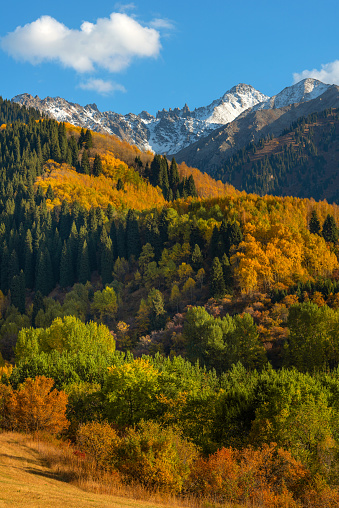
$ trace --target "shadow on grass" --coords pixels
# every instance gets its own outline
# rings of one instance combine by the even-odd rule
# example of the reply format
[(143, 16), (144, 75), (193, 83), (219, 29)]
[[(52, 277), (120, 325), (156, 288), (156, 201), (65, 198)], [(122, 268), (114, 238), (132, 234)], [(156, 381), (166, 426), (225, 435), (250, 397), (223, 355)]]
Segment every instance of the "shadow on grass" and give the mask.
[(77, 478), (76, 474), (72, 472), (63, 472), (61, 473), (49, 471), (43, 471), (39, 469), (38, 469), (30, 467), (24, 469), (26, 472), (34, 475), (39, 476), (53, 480), (60, 481), (66, 483), (73, 481)]
[(12, 455), (4, 453), (0, 453), (0, 458), (15, 460), (16, 461), (29, 463), (36, 464), (37, 462), (37, 460), (35, 459), (31, 459), (15, 455)]

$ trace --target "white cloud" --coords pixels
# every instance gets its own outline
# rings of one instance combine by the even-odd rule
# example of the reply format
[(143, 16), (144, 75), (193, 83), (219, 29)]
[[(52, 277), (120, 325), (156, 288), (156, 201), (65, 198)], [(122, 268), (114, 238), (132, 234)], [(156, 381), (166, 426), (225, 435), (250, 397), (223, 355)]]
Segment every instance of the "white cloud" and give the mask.
[(118, 3), (115, 3), (114, 8), (120, 12), (125, 12), (129, 10), (134, 10), (136, 9), (136, 5), (134, 3), (130, 3), (126, 4), (120, 2), (116, 2)]
[(173, 22), (167, 19), (163, 19), (157, 18), (150, 22), (150, 26), (153, 28), (158, 30), (165, 29), (171, 30), (175, 28)]
[(311, 70), (305, 70), (300, 73), (293, 73), (294, 83), (296, 83), (306, 78), (312, 78), (317, 79), (325, 83), (330, 84), (335, 84), (339, 85), (339, 60), (322, 65), (320, 70), (315, 69)]
[(56, 61), (66, 67), (70, 67), (79, 72), (91, 72), (100, 67), (112, 72), (118, 72), (128, 67), (134, 58), (157, 57), (161, 48), (159, 32), (154, 28), (143, 26), (133, 18), (123, 13), (112, 13), (109, 18), (99, 18), (96, 23), (83, 22), (79, 30), (70, 29), (50, 16), (43, 16), (31, 23), (19, 27), (1, 39), (1, 47), (14, 58), (36, 64), (46, 61)]
[(110, 81), (106, 81), (99, 79), (92, 78), (84, 82), (80, 83), (79, 87), (85, 90), (89, 90), (98, 92), (100, 94), (105, 95), (109, 95), (115, 92), (115, 91), (126, 92), (125, 86)]

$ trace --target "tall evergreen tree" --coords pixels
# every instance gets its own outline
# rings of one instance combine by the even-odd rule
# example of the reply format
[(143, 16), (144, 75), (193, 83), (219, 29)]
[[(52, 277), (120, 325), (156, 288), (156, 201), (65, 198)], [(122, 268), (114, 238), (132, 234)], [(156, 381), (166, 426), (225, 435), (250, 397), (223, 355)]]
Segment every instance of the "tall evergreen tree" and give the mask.
[(102, 166), (102, 162), (99, 154), (96, 154), (94, 159), (92, 172), (93, 176), (97, 176), (101, 175), (103, 170)]
[(80, 149), (81, 149), (85, 140), (85, 132), (84, 128), (81, 128), (80, 135), (78, 141), (78, 145)]
[(54, 192), (50, 184), (47, 189), (45, 197), (47, 199), (45, 200), (50, 199), (52, 202), (54, 198), (55, 197)]
[(77, 141), (73, 135), (72, 134), (68, 140), (71, 157), (71, 162), (72, 166), (76, 168), (78, 165), (78, 157), (79, 153)]
[(311, 233), (320, 235), (321, 227), (320, 222), (316, 211), (314, 208), (312, 211), (310, 220), (309, 225), (309, 229)]
[(88, 154), (86, 150), (84, 150), (82, 156), (81, 162), (81, 166), (80, 168), (82, 173), (88, 175), (90, 174), (90, 164)]
[(14, 276), (11, 282), (10, 290), (11, 292), (11, 304), (18, 309), (21, 314), (25, 314), (25, 275), (22, 269), (19, 274)]
[(210, 283), (210, 287), (211, 295), (216, 298), (220, 298), (224, 295), (226, 290), (225, 287), (224, 277), (223, 273), (222, 266), (218, 257), (215, 257), (213, 261), (211, 273)]
[(9, 258), (8, 267), (8, 279), (10, 285), (13, 278), (13, 277), (19, 274), (19, 266), (18, 257), (16, 251), (13, 249)]
[(195, 185), (194, 179), (192, 175), (190, 175), (187, 179), (185, 183), (184, 189), (188, 197), (189, 196), (196, 197), (198, 196)]
[(69, 243), (65, 241), (63, 245), (61, 256), (60, 265), (60, 286), (64, 288), (70, 286), (74, 285), (74, 276), (71, 249)]
[(203, 257), (200, 249), (198, 245), (196, 244), (195, 243), (194, 249), (192, 253), (191, 258), (192, 265), (195, 270), (199, 270), (202, 266), (203, 262)]
[(169, 177), (168, 172), (169, 174), (168, 162), (166, 157), (161, 157), (160, 168), (159, 182), (158, 184), (161, 189), (162, 189), (163, 193), (165, 199), (168, 200), (170, 187), (169, 186)]
[(59, 223), (59, 232), (61, 240), (63, 241), (67, 239), (69, 235), (71, 226), (71, 221), (69, 205), (65, 199), (62, 203), (61, 208)]
[(324, 238), (326, 242), (331, 242), (336, 243), (338, 239), (339, 234), (334, 217), (332, 215), (328, 214), (324, 222), (322, 230), (322, 235)]
[(1, 263), (1, 289), (3, 293), (7, 294), (9, 287), (9, 253), (7, 245), (5, 240), (2, 250)]
[(117, 245), (117, 233), (115, 221), (113, 220), (111, 225), (110, 232), (110, 237), (112, 241), (112, 248), (113, 256), (114, 260), (116, 260), (118, 256)]
[(125, 229), (123, 224), (120, 220), (117, 233), (117, 251), (118, 257), (127, 259), (126, 248), (126, 244)]
[(87, 281), (90, 280), (90, 265), (89, 260), (88, 249), (86, 240), (84, 240), (81, 251), (78, 268), (78, 282), (82, 284), (86, 284)]
[(158, 226), (161, 240), (162, 246), (168, 241), (168, 229), (169, 225), (168, 220), (168, 209), (164, 207), (161, 212), (159, 216)]
[(226, 254), (227, 253), (224, 253), (221, 262), (224, 280), (226, 290), (232, 288), (233, 283), (231, 266), (228, 258)]
[(243, 239), (243, 235), (240, 227), (237, 223), (233, 222), (234, 223), (228, 223), (227, 232), (227, 236), (225, 240), (225, 250), (228, 257), (230, 253), (230, 250), (233, 245), (237, 247), (242, 241)]
[(44, 248), (39, 251), (37, 258), (35, 280), (35, 286), (36, 290), (41, 292), (45, 296), (47, 296), (53, 288), (54, 284), (53, 269), (49, 252), (47, 248)]
[(32, 289), (34, 286), (34, 267), (33, 248), (32, 241), (33, 243), (31, 232), (28, 228), (25, 239), (24, 252), (24, 269), (26, 284), (27, 288)]
[(43, 294), (39, 291), (38, 290), (35, 294), (33, 302), (32, 321), (32, 325), (35, 326), (35, 319), (40, 309), (44, 309)]
[(75, 222), (73, 221), (68, 241), (70, 246), (71, 253), (72, 259), (73, 271), (75, 274), (76, 270), (76, 265), (78, 257), (78, 234)]
[(121, 178), (118, 178), (116, 186), (116, 188), (118, 191), (123, 190), (124, 190), (124, 184)]
[(139, 256), (141, 251), (141, 243), (140, 238), (139, 227), (137, 217), (135, 212), (131, 208), (128, 212), (126, 222), (126, 242), (127, 256), (129, 259), (133, 255), (136, 260)]
[(155, 186), (160, 185), (158, 186), (162, 187), (161, 172), (161, 159), (162, 159), (161, 155), (156, 154), (151, 163), (150, 167), (149, 176), (149, 180), (152, 185)]
[(105, 243), (101, 252), (101, 272), (102, 282), (104, 286), (112, 282), (113, 276), (112, 277), (113, 267), (113, 262), (112, 243), (111, 239), (106, 235)]
[(220, 235), (219, 228), (215, 225), (213, 229), (209, 247), (209, 253), (212, 260), (216, 255), (216, 253), (219, 253), (220, 245)]
[(178, 167), (175, 158), (173, 157), (170, 165), (169, 174), (169, 184), (171, 189), (173, 193), (174, 194), (179, 184), (180, 179), (179, 176)]
[(193, 217), (193, 219), (190, 226), (190, 243), (191, 249), (194, 249), (194, 245), (198, 245), (201, 251), (205, 251), (205, 240), (198, 225), (196, 217)]
[(92, 134), (90, 130), (88, 128), (85, 133), (84, 138), (85, 146), (86, 150), (88, 150), (93, 147), (93, 143)]
[(155, 258), (156, 262), (160, 259), (161, 255), (162, 247), (161, 237), (159, 227), (159, 218), (157, 213), (155, 212), (152, 218), (151, 214), (147, 219), (145, 235), (146, 239), (146, 243), (150, 243), (154, 250)]

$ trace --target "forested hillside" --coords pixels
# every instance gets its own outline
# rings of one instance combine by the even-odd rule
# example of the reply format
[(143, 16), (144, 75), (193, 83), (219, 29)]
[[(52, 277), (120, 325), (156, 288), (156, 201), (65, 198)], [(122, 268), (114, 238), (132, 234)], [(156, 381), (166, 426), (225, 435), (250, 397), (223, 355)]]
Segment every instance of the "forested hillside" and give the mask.
[(214, 172), (214, 176), (233, 185), (237, 188), (262, 195), (271, 194), (286, 196), (291, 195), (299, 197), (312, 197), (317, 200), (326, 199), (330, 202), (337, 202), (339, 181), (337, 175), (338, 171), (338, 160), (337, 156), (339, 148), (338, 139), (339, 114), (337, 109), (331, 109), (318, 113), (314, 113), (306, 117), (302, 117), (292, 125), (290, 129), (286, 129), (280, 137), (267, 136), (256, 143), (251, 143), (228, 160), (222, 169)]
[[(339, 320), (338, 205), (293, 197), (260, 196), (239, 191), (172, 159), (142, 152), (117, 139), (39, 117), (35, 113), (4, 102), (0, 106), (3, 122), (0, 132), (0, 347), (1, 354), (0, 427), (22, 431), (47, 430), (71, 440), (81, 460), (93, 460), (99, 470), (109, 471), (119, 483), (143, 482), (145, 488), (209, 498), (216, 502), (250, 502), (269, 507), (337, 506), (339, 474), (338, 446)], [(328, 111), (327, 116), (309, 119), (284, 135), (300, 143), (300, 158), (311, 147), (310, 120), (318, 137), (318, 124), (323, 124), (323, 143), (334, 143), (333, 130), (326, 131), (327, 119), (336, 122), (336, 113)], [(251, 146), (245, 156), (251, 159), (261, 148)]]

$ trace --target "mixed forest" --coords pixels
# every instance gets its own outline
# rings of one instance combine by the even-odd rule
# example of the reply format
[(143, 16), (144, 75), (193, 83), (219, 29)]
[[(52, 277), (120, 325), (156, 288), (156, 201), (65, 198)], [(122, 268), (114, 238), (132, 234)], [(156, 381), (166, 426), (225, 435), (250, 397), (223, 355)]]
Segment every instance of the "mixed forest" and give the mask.
[[(320, 136), (318, 126), (327, 121), (321, 135), (323, 150), (335, 143), (338, 113), (334, 110), (300, 121), (281, 137), (289, 144), (282, 148), (281, 140), (267, 139), (242, 151), (225, 168), (227, 184), (161, 155), (147, 154), (115, 138), (42, 117), (39, 113), (0, 99), (0, 427), (4, 430), (38, 432), (47, 431), (70, 443), (81, 461), (93, 460), (99, 470), (110, 472), (115, 483), (142, 483), (144, 487), (184, 497), (208, 498), (213, 507), (228, 502), (274, 507), (330, 507), (339, 506), (339, 319), (338, 206), (325, 201), (287, 196), (274, 197), (292, 169), (312, 155), (315, 165), (325, 166), (312, 141), (312, 136)], [(243, 191), (233, 187), (246, 165), (246, 184)], [(278, 151), (258, 158), (257, 153), (274, 145)], [(300, 174), (315, 180), (300, 167)]]

